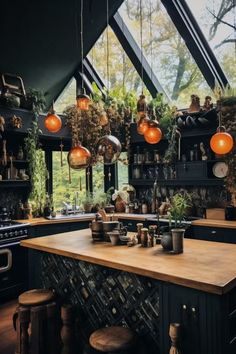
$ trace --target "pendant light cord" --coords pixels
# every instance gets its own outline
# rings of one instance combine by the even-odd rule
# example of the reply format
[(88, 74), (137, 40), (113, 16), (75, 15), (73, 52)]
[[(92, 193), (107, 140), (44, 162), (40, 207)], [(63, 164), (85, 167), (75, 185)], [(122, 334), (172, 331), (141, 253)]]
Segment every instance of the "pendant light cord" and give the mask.
[(150, 50), (150, 56), (151, 72), (151, 82), (153, 78), (153, 40), (152, 23), (152, 4), (151, 0), (150, 0), (149, 17), (149, 27), (150, 43), (151, 43)]
[(82, 91), (84, 88), (84, 67), (83, 63), (84, 51), (83, 34), (83, 0), (81, 0), (81, 5), (80, 18), (81, 26), (80, 31), (81, 47), (81, 65), (82, 81), (81, 85), (82, 87)]
[(142, 88), (142, 95), (143, 93), (144, 86), (143, 81), (143, 27), (142, 29), (143, 25), (143, 21), (142, 4), (142, 0), (140, 0), (139, 3), (140, 20), (140, 38), (141, 54), (141, 72)]
[(107, 29), (106, 33), (107, 39), (107, 46), (106, 50), (107, 58), (106, 57), (107, 61), (107, 96), (109, 96), (110, 81), (110, 77), (109, 62), (109, 31), (109, 0), (107, 0), (106, 3), (106, 11), (107, 19), (106, 17), (107, 25)]

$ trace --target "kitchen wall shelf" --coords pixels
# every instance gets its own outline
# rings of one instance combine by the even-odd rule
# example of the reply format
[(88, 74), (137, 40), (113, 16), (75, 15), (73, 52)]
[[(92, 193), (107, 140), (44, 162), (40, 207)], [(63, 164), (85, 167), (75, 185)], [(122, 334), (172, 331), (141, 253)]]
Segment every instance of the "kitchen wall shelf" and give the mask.
[[(165, 180), (166, 179), (157, 180), (157, 184), (159, 185), (172, 186), (205, 186), (203, 185), (212, 186), (223, 186), (224, 184), (224, 180), (215, 178), (213, 179), (203, 179), (199, 180), (191, 179), (187, 180), (181, 179), (182, 180), (178, 179), (169, 180), (171, 179)], [(153, 186), (155, 179), (130, 179), (129, 183), (134, 186)]]
[(29, 180), (25, 181), (21, 180), (1, 180), (0, 183), (0, 189), (1, 187), (8, 188), (6, 187), (14, 188), (18, 188), (20, 187), (25, 188), (29, 188), (30, 186), (30, 182)]

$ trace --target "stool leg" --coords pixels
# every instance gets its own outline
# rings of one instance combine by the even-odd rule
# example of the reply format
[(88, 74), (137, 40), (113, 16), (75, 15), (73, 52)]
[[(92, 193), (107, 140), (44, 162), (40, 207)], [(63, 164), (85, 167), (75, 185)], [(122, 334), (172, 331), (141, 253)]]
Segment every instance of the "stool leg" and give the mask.
[(178, 323), (171, 323), (169, 329), (169, 335), (171, 339), (171, 346), (169, 354), (180, 354), (179, 346), (180, 332), (180, 324)]
[(30, 353), (33, 354), (45, 354), (46, 352), (46, 307), (44, 306), (37, 306), (31, 308), (31, 338)]
[(19, 310), (19, 316), (20, 334), (20, 354), (29, 354), (29, 337), (28, 330), (30, 319), (30, 312), (28, 308), (24, 307), (20, 307)]
[(60, 331), (60, 325), (59, 321), (60, 317), (58, 312), (58, 308), (57, 304), (54, 302), (47, 305), (47, 354), (59, 354), (60, 352), (61, 341), (60, 340), (60, 334), (59, 329)]
[(16, 332), (16, 345), (15, 354), (20, 354), (20, 331), (19, 320), (18, 316), (19, 306), (17, 306), (15, 312), (14, 312), (12, 320), (13, 320), (13, 326)]
[(61, 332), (61, 336), (63, 344), (61, 354), (74, 354), (76, 353), (75, 342), (75, 320), (73, 311), (73, 307), (70, 305), (66, 305), (68, 306), (62, 306), (61, 311), (62, 324), (63, 324)]

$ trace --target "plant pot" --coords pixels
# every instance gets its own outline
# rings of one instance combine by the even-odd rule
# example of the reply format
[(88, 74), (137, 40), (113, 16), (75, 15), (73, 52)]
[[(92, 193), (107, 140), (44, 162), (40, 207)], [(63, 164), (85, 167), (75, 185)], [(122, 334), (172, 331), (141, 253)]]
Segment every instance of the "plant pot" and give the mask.
[(115, 206), (113, 205), (106, 205), (104, 209), (105, 209), (106, 213), (113, 213), (115, 209)]
[(83, 205), (84, 209), (85, 214), (86, 213), (90, 213), (92, 208), (92, 204), (88, 203), (86, 203)]
[(183, 253), (183, 241), (184, 237), (185, 229), (180, 229), (176, 228), (178, 229), (172, 229), (171, 231), (172, 235), (173, 251), (173, 252), (177, 254), (182, 253)]
[(173, 247), (172, 240), (172, 234), (169, 232), (164, 232), (162, 236), (161, 237), (161, 244), (165, 252), (166, 251), (171, 251)]

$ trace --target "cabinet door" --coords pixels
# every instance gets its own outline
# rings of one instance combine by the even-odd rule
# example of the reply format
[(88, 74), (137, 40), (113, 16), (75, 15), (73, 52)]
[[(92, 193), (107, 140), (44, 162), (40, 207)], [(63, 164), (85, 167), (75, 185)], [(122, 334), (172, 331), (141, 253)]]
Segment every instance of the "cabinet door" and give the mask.
[(209, 354), (207, 346), (206, 310), (205, 299), (205, 295), (194, 290), (170, 284), (166, 284), (164, 287), (163, 299), (164, 319), (164, 334), (165, 350), (163, 353), (167, 354), (170, 348), (169, 327), (170, 323), (180, 323), (181, 327), (181, 335), (180, 348), (182, 354)]
[(220, 242), (231, 243), (236, 243), (236, 231), (235, 229), (225, 228), (214, 227), (196, 226), (192, 226), (193, 232), (193, 238), (198, 239), (210, 241)]

